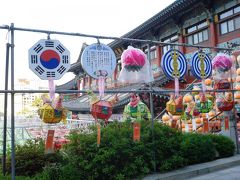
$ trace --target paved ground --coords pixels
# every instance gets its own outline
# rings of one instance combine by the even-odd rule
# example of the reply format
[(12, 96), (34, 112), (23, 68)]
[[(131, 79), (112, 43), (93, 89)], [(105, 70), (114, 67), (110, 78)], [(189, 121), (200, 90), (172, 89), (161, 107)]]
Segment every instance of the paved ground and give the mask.
[(228, 158), (224, 158), (209, 162), (189, 166), (173, 171), (165, 173), (157, 173), (149, 175), (143, 178), (145, 180), (187, 180), (185, 179), (192, 180), (205, 180), (209, 179), (218, 180), (240, 180), (240, 155), (238, 154)]
[(188, 180), (211, 180), (213, 180), (211, 179), (218, 180), (240, 180), (240, 165), (236, 166), (235, 166), (231, 168), (229, 168), (222, 170), (217, 171), (203, 175), (197, 176), (198, 177), (188, 178)]

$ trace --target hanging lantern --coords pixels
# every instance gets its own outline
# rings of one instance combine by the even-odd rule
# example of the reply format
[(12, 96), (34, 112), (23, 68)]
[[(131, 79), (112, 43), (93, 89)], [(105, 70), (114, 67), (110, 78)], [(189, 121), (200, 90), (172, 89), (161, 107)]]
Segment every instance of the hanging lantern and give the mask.
[(207, 113), (213, 108), (213, 104), (211, 100), (207, 99), (203, 93), (200, 97), (200, 99), (196, 101), (196, 109), (201, 113)]
[(124, 51), (121, 57), (122, 62), (124, 66), (127, 70), (128, 71), (138, 71), (145, 65), (146, 61), (147, 61), (146, 56), (140, 49), (132, 48), (134, 47), (129, 46), (127, 50)]
[(180, 96), (176, 99), (174, 99), (173, 95), (170, 100), (166, 103), (166, 110), (173, 115), (181, 115), (183, 113), (184, 109), (183, 100), (182, 96)]
[(113, 108), (111, 103), (107, 101), (101, 100), (99, 100), (99, 101), (91, 105), (91, 113), (95, 120), (100, 119), (105, 121), (105, 123), (107, 123), (109, 118), (110, 118), (112, 114), (112, 110)]
[(184, 95), (183, 99), (183, 103), (189, 103), (193, 101), (193, 99), (192, 95), (188, 94), (187, 94), (185, 95)]
[(169, 121), (170, 120), (170, 116), (166, 113), (162, 116), (162, 121), (165, 122)]
[(67, 117), (66, 114), (67, 114), (67, 110), (66, 109), (62, 107), (62, 98), (59, 98), (54, 108), (54, 104), (49, 101), (43, 103), (45, 104), (43, 106), (39, 108), (38, 113), (40, 117), (43, 121), (43, 122), (51, 124), (54, 123), (59, 123), (60, 121), (64, 121), (64, 123)]
[(130, 101), (125, 107), (123, 113), (123, 120), (126, 121), (139, 122), (143, 120), (150, 120), (151, 116), (151, 114), (146, 104), (141, 101), (138, 95), (136, 95), (133, 93), (132, 92)]
[(220, 111), (228, 111), (232, 110), (232, 109), (234, 105), (234, 103), (232, 97), (232, 93), (227, 93), (225, 98), (223, 97), (219, 98), (218, 97), (216, 101), (217, 107)]
[(219, 72), (225, 72), (231, 69), (232, 65), (232, 61), (230, 56), (226, 54), (220, 53), (218, 54), (213, 58), (212, 63), (213, 69), (218, 71)]
[(218, 81), (216, 81), (215, 85), (214, 83), (214, 88), (217, 89), (230, 89), (231, 85), (229, 81), (226, 79), (222, 79)]
[(208, 79), (205, 79), (205, 83), (208, 87), (209, 86), (212, 84), (212, 80), (210, 78), (206, 78)]
[(238, 65), (240, 65), (240, 55), (238, 55), (237, 58)]
[(121, 56), (121, 60), (122, 68), (119, 74), (118, 80), (122, 82), (133, 83), (145, 82), (146, 83), (153, 81), (153, 75), (151, 69), (151, 67), (146, 55), (142, 50), (135, 48), (131, 46), (127, 46), (129, 47), (125, 50), (123, 52)]

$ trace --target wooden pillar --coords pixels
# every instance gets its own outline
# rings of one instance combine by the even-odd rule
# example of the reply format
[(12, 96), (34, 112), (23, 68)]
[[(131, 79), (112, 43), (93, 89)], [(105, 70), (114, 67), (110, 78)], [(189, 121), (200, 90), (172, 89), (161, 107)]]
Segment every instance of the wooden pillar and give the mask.
[(88, 80), (88, 85), (89, 89), (91, 89), (92, 79), (89, 75)]
[(84, 79), (88, 77), (85, 76), (82, 80), (83, 82), (83, 86), (82, 84), (83, 88), (84, 90), (85, 88), (85, 82), (87, 81)]
[[(218, 42), (217, 37), (217, 35), (216, 26), (214, 22), (214, 18), (213, 17), (208, 20), (209, 24), (209, 35), (210, 39), (209, 37), (210, 42), (210, 46), (215, 47), (217, 46), (217, 40)], [(216, 52), (216, 49), (212, 49), (213, 52)]]
[(156, 46), (156, 50), (157, 60), (157, 66), (160, 67), (161, 63), (162, 52), (162, 48), (160, 46)]
[[(180, 31), (178, 35), (178, 43), (183, 44), (181, 43), (185, 43), (185, 38), (183, 34), (183, 30), (181, 28)], [(179, 51), (183, 53), (184, 55), (186, 52), (186, 47), (184, 46), (179, 46)]]
[[(77, 90), (82, 90), (83, 86), (83, 84), (81, 84), (83, 81), (83, 79), (78, 79), (77, 82)], [(78, 97), (82, 95), (82, 93), (78, 93), (77, 95)], [(82, 86), (82, 87), (81, 88), (81, 86)]]

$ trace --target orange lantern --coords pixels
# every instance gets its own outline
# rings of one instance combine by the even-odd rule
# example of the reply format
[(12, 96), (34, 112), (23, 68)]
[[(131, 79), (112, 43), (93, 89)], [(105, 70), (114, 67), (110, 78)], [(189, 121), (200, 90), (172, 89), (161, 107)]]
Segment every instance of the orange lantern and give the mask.
[(209, 112), (209, 116), (211, 117), (215, 116), (215, 112), (213, 110)]
[(166, 114), (165, 113), (162, 117), (162, 121), (164, 121), (165, 122), (170, 120), (170, 116)]
[(240, 82), (240, 76), (237, 76), (236, 78), (236, 82)]
[(205, 80), (205, 84), (208, 86), (210, 86), (212, 84), (212, 80), (208, 78), (208, 79)]
[(196, 124), (200, 124), (202, 122), (201, 118), (195, 118), (195, 120)]
[[(240, 75), (240, 68), (238, 68), (237, 71), (237, 75)], [(239, 55), (239, 57), (240, 57), (240, 56)], [(240, 61), (240, 58), (239, 59)]]
[(190, 94), (186, 94), (183, 98), (183, 102), (186, 103), (190, 103), (193, 99), (193, 98)]
[(240, 99), (240, 93), (235, 93), (234, 97), (236, 98), (234, 99)]

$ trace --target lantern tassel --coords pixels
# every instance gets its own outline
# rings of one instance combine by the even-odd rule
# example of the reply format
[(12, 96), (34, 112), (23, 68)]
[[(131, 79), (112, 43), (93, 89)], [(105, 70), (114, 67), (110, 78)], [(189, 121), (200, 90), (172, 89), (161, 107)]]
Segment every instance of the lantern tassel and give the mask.
[(175, 83), (175, 97), (178, 97), (179, 95), (179, 79), (175, 77), (174, 79)]
[(105, 78), (104, 77), (100, 77), (98, 82), (99, 90), (100, 99), (102, 99), (103, 96), (104, 98), (105, 81)]
[(206, 80), (202, 79), (202, 90), (204, 95), (206, 91), (206, 86), (205, 81)]
[(54, 80), (53, 79), (49, 79), (48, 81), (49, 87), (49, 92), (51, 101), (55, 99), (55, 89)]

